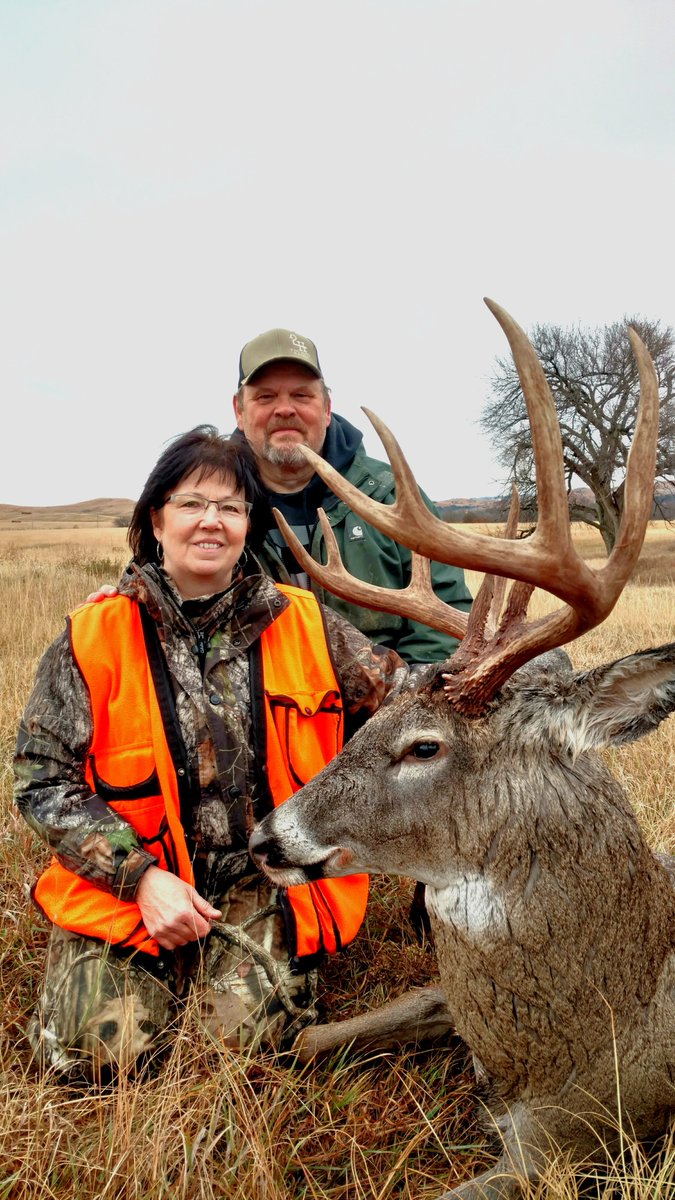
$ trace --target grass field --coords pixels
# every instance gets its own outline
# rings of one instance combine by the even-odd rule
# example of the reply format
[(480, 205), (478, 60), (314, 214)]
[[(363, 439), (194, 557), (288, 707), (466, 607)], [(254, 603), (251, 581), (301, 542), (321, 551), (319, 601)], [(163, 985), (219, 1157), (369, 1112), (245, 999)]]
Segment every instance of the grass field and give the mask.
[[(11, 758), (17, 723), (42, 651), (63, 625), (63, 615), (100, 582), (115, 581), (127, 557), (124, 529), (92, 527), (78, 530), (0, 529), (0, 780), (3, 818), (0, 836), (0, 983), (4, 1016), (0, 1046), (0, 1200), (235, 1200), (386, 1200), (389, 1196), (429, 1200), (488, 1164), (492, 1153), (477, 1124), (473, 1077), (463, 1046), (338, 1059), (302, 1070), (267, 1057), (243, 1060), (209, 1041), (189, 1009), (176, 1027), (173, 1050), (159, 1072), (144, 1081), (122, 1081), (106, 1090), (66, 1088), (53, 1078), (37, 1078), (23, 1032), (36, 995), (47, 931), (28, 901), (28, 889), (45, 854), (11, 807)], [(407, 920), (411, 883), (377, 879), (365, 929), (349, 952), (328, 964), (322, 975), (322, 1001), (328, 1017), (346, 1016), (436, 976), (433, 952), (416, 944)], [(574, 664), (583, 667), (674, 639), (675, 531), (654, 523), (633, 581), (605, 625), (571, 646)], [(675, 853), (675, 719), (646, 739), (609, 755), (611, 767), (629, 790), (652, 845)], [(648, 1161), (629, 1141), (622, 1161), (589, 1178), (587, 1195), (639, 1199), (675, 1196), (675, 1148), (667, 1145)], [(553, 1164), (547, 1183), (552, 1200), (565, 1200), (578, 1194), (579, 1182), (561, 1162)], [(589, 531), (576, 530), (576, 541), (585, 558), (601, 563), (602, 547)], [(537, 593), (533, 608), (542, 611), (551, 602)]]

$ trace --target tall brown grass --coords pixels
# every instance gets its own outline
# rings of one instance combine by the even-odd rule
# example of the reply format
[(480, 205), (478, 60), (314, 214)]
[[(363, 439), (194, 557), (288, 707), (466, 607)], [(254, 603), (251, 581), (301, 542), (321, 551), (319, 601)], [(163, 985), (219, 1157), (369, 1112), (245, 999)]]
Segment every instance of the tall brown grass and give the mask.
[[(475, 1086), (463, 1046), (351, 1057), (344, 1053), (326, 1064), (300, 1070), (289, 1062), (262, 1056), (242, 1059), (210, 1040), (190, 1005), (176, 1024), (169, 1054), (144, 1080), (121, 1080), (107, 1089), (66, 1087), (54, 1077), (38, 1078), (23, 1033), (38, 988), (47, 931), (28, 900), (28, 889), (45, 855), (11, 805), (11, 760), (16, 728), (41, 652), (62, 627), (64, 615), (102, 581), (115, 581), (126, 558), (123, 529), (0, 532), (0, 782), (3, 819), (0, 831), (0, 979), (4, 1017), (0, 1043), (0, 1200), (235, 1200), (386, 1200), (390, 1197), (432, 1198), (486, 1166), (492, 1153), (476, 1121)], [(412, 888), (407, 881), (375, 880), (366, 928), (348, 952), (327, 964), (322, 974), (322, 1002), (327, 1018), (345, 1016), (436, 976), (432, 950), (416, 944), (406, 916)], [(570, 648), (575, 665), (586, 666), (674, 638), (675, 533), (660, 525), (652, 526), (636, 575), (609, 621)], [(630, 793), (653, 846), (674, 852), (675, 720), (646, 739), (608, 757)], [(670, 1197), (675, 1189), (675, 1151), (669, 1142), (651, 1157), (627, 1138), (623, 1156), (599, 1172), (587, 1172), (591, 1196)], [(576, 1196), (580, 1179), (561, 1158), (552, 1163), (546, 1183), (552, 1200)], [(601, 561), (602, 548), (587, 531), (575, 532), (583, 555)], [(536, 594), (534, 611), (551, 606), (549, 598)]]

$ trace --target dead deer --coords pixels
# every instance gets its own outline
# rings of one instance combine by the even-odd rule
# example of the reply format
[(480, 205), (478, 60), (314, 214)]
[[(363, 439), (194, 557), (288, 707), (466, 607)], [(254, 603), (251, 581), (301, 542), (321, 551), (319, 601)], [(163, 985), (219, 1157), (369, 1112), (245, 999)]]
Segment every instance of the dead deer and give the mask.
[[(654, 728), (675, 708), (675, 643), (586, 671), (573, 671), (561, 646), (606, 619), (637, 562), (651, 508), (658, 419), (658, 390), (650, 358), (636, 334), (630, 334), (642, 381), (640, 415), (627, 471), (625, 512), (617, 544), (603, 568), (594, 572), (573, 549), (556, 412), (540, 364), (524, 333), (503, 310), (488, 302), (509, 340), (528, 406), (537, 470), (540, 520), (528, 540), (498, 539), (446, 525), (427, 511), (396, 441), (373, 416), (398, 481), (396, 504), (382, 506), (360, 494), (309, 449), (304, 452), (329, 485), (365, 519), (415, 551), (412, 584), (397, 595), (346, 577), (333, 543), (325, 567), (312, 562), (286, 528), (284, 532), (305, 568), (330, 590), (368, 605), (404, 613), (464, 638), (454, 658), (431, 668), (369, 722), (322, 773), (261, 823), (251, 837), (251, 852), (273, 880), (283, 886), (358, 872), (401, 874), (424, 882), (443, 989), (420, 989), (353, 1021), (303, 1031), (297, 1045), (302, 1058), (351, 1040), (387, 1043), (455, 1028), (473, 1053), (478, 1075), (487, 1085), (486, 1109), (502, 1135), (503, 1153), (494, 1168), (446, 1195), (495, 1200), (518, 1193), (517, 1178), (536, 1180), (552, 1147), (586, 1157), (622, 1122), (639, 1137), (661, 1134), (675, 1108), (675, 892), (667, 869), (648, 848), (628, 799), (595, 752), (600, 747), (635, 740)], [(470, 616), (448, 610), (431, 592), (427, 562), (419, 556), (488, 572)], [(535, 584), (564, 601), (563, 608), (528, 624), (525, 613)], [(506, 598), (506, 576), (515, 581)]]

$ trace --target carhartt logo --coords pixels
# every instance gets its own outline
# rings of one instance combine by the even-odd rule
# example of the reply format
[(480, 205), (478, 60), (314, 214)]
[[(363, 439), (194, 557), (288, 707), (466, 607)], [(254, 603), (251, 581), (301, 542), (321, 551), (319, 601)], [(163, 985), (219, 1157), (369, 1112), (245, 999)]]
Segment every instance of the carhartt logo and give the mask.
[(363, 539), (364, 535), (362, 527), (359, 525), (353, 525), (350, 536), (352, 540)]
[(290, 336), (290, 340), (294, 348), (295, 353), (299, 355), (306, 355), (308, 352), (306, 344), (299, 336), (291, 332)]

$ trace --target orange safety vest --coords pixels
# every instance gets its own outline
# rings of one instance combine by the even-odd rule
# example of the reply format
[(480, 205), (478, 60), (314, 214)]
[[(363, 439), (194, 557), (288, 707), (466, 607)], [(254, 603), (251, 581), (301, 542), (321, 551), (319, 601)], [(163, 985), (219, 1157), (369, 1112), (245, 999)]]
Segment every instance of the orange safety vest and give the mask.
[[(313, 593), (287, 585), (276, 585), (292, 602), (261, 638), (266, 737), (265, 760), (268, 785), (276, 807), (312, 779), (343, 748), (344, 718), (342, 698), (331, 658), (319, 605)], [(282, 892), (282, 904), (286, 912), (291, 958), (305, 958), (323, 950), (334, 953), (355, 938), (364, 918), (368, 893), (368, 875), (360, 874), (290, 887)]]
[[(68, 618), (73, 654), (90, 694), (94, 730), (84, 773), (89, 787), (132, 825), (144, 847), (157, 857), (158, 865), (193, 884), (193, 873), (181, 818), (181, 790), (187, 782), (186, 767), (174, 762), (148, 657), (139, 605), (124, 595), (80, 608)], [(271, 797), (276, 806), (313, 777), (341, 749), (343, 737), (342, 701), (318, 605), (313, 595), (290, 586), (276, 585), (292, 602), (261, 635), (266, 744), (264, 761)], [(85, 936), (159, 956), (160, 946), (145, 930), (137, 902), (119, 899), (53, 860), (35, 884), (33, 897), (52, 923)], [(288, 888), (282, 896), (292, 958), (310, 958), (324, 950), (332, 952), (347, 944), (357, 933), (366, 911), (368, 876), (359, 875)]]

